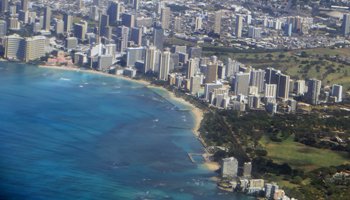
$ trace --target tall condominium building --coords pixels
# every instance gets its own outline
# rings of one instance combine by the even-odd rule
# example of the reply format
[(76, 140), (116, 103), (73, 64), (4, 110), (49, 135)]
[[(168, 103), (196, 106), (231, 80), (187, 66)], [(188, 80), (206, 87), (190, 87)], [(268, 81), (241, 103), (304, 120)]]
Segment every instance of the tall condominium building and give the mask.
[(74, 26), (74, 36), (76, 37), (81, 41), (85, 41), (86, 37), (87, 29), (88, 25), (86, 21), (82, 21), (78, 23), (75, 23)]
[(57, 20), (56, 23), (55, 27), (55, 31), (56, 35), (63, 34), (64, 32), (64, 24), (63, 20)]
[(251, 178), (252, 164), (251, 162), (245, 162), (243, 168), (243, 177), (247, 178)]
[(264, 96), (268, 98), (276, 98), (277, 94), (277, 85), (275, 84), (265, 84), (265, 94)]
[(308, 82), (308, 91), (306, 95), (306, 99), (308, 103), (315, 105), (319, 104), (319, 98), (321, 86), (321, 81), (316, 79), (310, 79)]
[(243, 17), (240, 15), (236, 15), (235, 30), (235, 34), (237, 38), (243, 37), (242, 36), (243, 20)]
[(136, 62), (141, 61), (143, 61), (145, 58), (145, 51), (144, 47), (130, 47), (126, 49), (127, 56), (126, 63), (127, 66), (134, 67)]
[(212, 83), (217, 81), (218, 77), (218, 63), (209, 63), (207, 66), (206, 76), (205, 79), (205, 83)]
[(347, 36), (348, 34), (349, 36), (350, 30), (350, 14), (344, 14), (343, 17), (342, 27), (342, 31), (343, 35)]
[(1, 10), (0, 8), (1, 13), (3, 13), (7, 12), (9, 8), (8, 9), (9, 5), (9, 0), (1, 0), (1, 5), (0, 3), (1, 7)]
[(265, 70), (265, 82), (268, 84), (278, 84), (278, 75), (276, 74), (280, 73), (280, 70), (277, 70), (273, 68), (268, 68), (266, 69)]
[(178, 16), (177, 15), (174, 19), (174, 24), (173, 28), (174, 32), (179, 33), (181, 33), (183, 31), (182, 28), (183, 24), (182, 23), (182, 18)]
[(337, 98), (336, 101), (337, 102), (342, 102), (342, 92), (343, 88), (342, 86), (337, 84), (333, 84), (332, 87), (331, 96), (332, 94), (332, 96)]
[(233, 86), (235, 94), (236, 95), (243, 95), (247, 96), (249, 91), (249, 86), (250, 74), (248, 73), (239, 72), (238, 74), (237, 72), (233, 80)]
[(195, 73), (197, 70), (199, 64), (199, 60), (196, 58), (192, 58), (188, 60), (187, 67), (188, 67), (187, 70), (187, 78), (189, 79), (195, 75)]
[(201, 85), (201, 77), (199, 76), (192, 76), (190, 79), (190, 93), (193, 95), (199, 94), (197, 93), (200, 91)]
[(133, 7), (136, 11), (140, 9), (139, 8), (140, 0), (133, 0)]
[(251, 71), (250, 82), (250, 86), (256, 86), (258, 88), (258, 92), (260, 93), (264, 91), (265, 77), (265, 71), (261, 69), (257, 70), (253, 70)]
[(23, 38), (16, 34), (13, 35), (5, 36), (4, 41), (5, 52), (4, 57), (8, 59), (12, 59), (21, 60), (24, 58), (25, 50), (25, 45), (24, 38)]
[(154, 27), (153, 32), (153, 45), (160, 50), (163, 50), (164, 40), (164, 29), (158, 27)]
[(125, 52), (126, 48), (128, 47), (129, 35), (129, 28), (125, 26), (121, 26), (117, 28), (117, 33), (118, 39), (117, 46), (117, 50), (121, 52)]
[(164, 51), (161, 55), (160, 63), (159, 74), (159, 80), (164, 80), (164, 81), (168, 80), (168, 76), (170, 69), (170, 60), (171, 52), (169, 51)]
[(0, 20), (0, 37), (6, 36), (7, 32), (7, 22), (4, 20)]
[(142, 45), (142, 28), (138, 28), (134, 27), (131, 30), (131, 41), (133, 41), (135, 45), (140, 46)]
[(107, 15), (109, 15), (109, 25), (112, 25), (118, 22), (119, 20), (120, 22), (121, 7), (121, 3), (117, 2), (110, 2), (110, 4), (108, 8), (107, 9)]
[(25, 40), (25, 62), (38, 59), (44, 56), (45, 56), (45, 52), (46, 38), (45, 36), (33, 36), (35, 37), (27, 38)]
[(122, 25), (127, 26), (125, 27), (133, 28), (135, 25), (135, 15), (127, 13), (123, 13), (122, 16)]
[(226, 65), (226, 69), (225, 73), (226, 77), (230, 77), (234, 75), (235, 73), (239, 72), (239, 67), (240, 63), (236, 61), (231, 59), (232, 58), (227, 58), (225, 65)]
[(107, 31), (106, 28), (107, 27), (109, 26), (109, 15), (105, 14), (102, 14), (102, 12), (99, 16), (99, 32), (100, 36), (106, 36)]
[(21, 10), (26, 11), (28, 11), (28, 0), (21, 0)]
[(84, 7), (84, 3), (83, 0), (78, 0), (78, 8), (81, 9)]
[(159, 71), (158, 70), (159, 60), (159, 56), (160, 52), (155, 46), (151, 46), (147, 48), (145, 54), (144, 71), (144, 73), (151, 72)]
[(51, 14), (51, 8), (48, 6), (46, 6), (44, 11), (44, 15), (43, 28), (46, 31), (50, 31)]
[(202, 28), (202, 18), (200, 17), (196, 17), (195, 20), (194, 29), (195, 31), (203, 29)]
[(66, 13), (63, 15), (64, 27), (64, 32), (71, 32), (72, 22), (72, 16)]
[(205, 100), (207, 100), (208, 102), (210, 95), (210, 93), (214, 91), (216, 89), (221, 88), (224, 86), (220, 83), (206, 83), (205, 86), (204, 90), (204, 94)]
[(306, 89), (305, 84), (305, 80), (297, 80), (294, 84), (294, 91), (296, 95), (303, 95), (305, 92), (305, 87)]
[(218, 11), (216, 11), (213, 16), (212, 22), (213, 24), (211, 25), (213, 25), (212, 29), (214, 33), (218, 34), (222, 33), (221, 32), (222, 11), (220, 10)]
[(20, 21), (19, 23), (18, 18), (14, 17), (10, 17), (9, 20), (10, 24), (9, 25), (9, 29), (12, 30), (20, 30)]
[(169, 29), (170, 25), (170, 20), (171, 12), (169, 7), (165, 7), (161, 9), (161, 25), (162, 29)]
[(278, 76), (277, 93), (277, 97), (281, 98), (285, 100), (287, 100), (289, 97), (290, 78), (290, 76), (279, 73)]
[(222, 177), (237, 177), (238, 169), (238, 160), (233, 157), (228, 157), (230, 158), (224, 158), (222, 161)]

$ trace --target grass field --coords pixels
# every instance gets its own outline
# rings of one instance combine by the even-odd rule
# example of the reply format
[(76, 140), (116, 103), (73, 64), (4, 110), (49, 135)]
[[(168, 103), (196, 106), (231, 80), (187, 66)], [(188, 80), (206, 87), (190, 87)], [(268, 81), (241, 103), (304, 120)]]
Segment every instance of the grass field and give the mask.
[[(335, 83), (343, 85), (345, 91), (350, 91), (350, 65), (344, 64), (326, 59), (326, 57), (337, 56), (350, 57), (350, 49), (347, 48), (339, 49), (319, 48), (317, 49), (300, 50), (276, 52), (256, 53), (236, 53), (208, 51), (203, 53), (205, 56), (216, 55), (222, 60), (226, 60), (226, 58), (230, 57), (243, 63), (257, 68), (262, 68), (273, 67), (279, 69), (290, 76), (294, 79), (299, 79), (316, 78), (322, 80), (324, 85), (330, 85)], [(307, 57), (299, 56), (302, 51), (307, 52)]]
[(279, 163), (288, 163), (290, 166), (307, 171), (309, 171), (321, 167), (335, 166), (347, 163), (350, 163), (350, 158), (348, 154), (341, 152), (337, 152), (325, 149), (321, 149), (307, 146), (300, 143), (294, 142), (292, 136), (280, 143), (276, 142), (272, 142), (266, 135), (258, 142), (267, 150), (268, 154), (267, 157), (271, 158), (274, 162)]

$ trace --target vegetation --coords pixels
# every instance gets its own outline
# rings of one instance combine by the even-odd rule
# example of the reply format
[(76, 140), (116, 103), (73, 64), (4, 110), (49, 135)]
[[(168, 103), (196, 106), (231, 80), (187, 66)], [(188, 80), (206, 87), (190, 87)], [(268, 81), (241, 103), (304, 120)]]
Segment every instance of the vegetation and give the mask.
[(265, 112), (254, 112), (244, 113), (228, 110), (219, 110), (211, 109), (205, 115), (200, 131), (203, 138), (208, 145), (216, 146), (220, 146), (214, 155), (215, 160), (219, 160), (224, 157), (231, 156), (237, 156), (240, 161), (252, 160), (253, 164), (253, 176), (257, 178), (263, 178), (268, 181), (276, 182), (286, 191), (288, 195), (300, 199), (334, 199), (338, 198), (342, 199), (350, 195), (350, 191), (347, 187), (349, 184), (349, 178), (345, 179), (334, 179), (335, 173), (350, 169), (350, 150), (349, 146), (350, 126), (350, 121), (347, 111), (343, 111), (336, 107), (331, 107), (327, 109), (322, 109), (319, 107), (312, 107), (309, 113), (305, 114), (299, 113), (295, 114), (275, 115), (269, 115)]

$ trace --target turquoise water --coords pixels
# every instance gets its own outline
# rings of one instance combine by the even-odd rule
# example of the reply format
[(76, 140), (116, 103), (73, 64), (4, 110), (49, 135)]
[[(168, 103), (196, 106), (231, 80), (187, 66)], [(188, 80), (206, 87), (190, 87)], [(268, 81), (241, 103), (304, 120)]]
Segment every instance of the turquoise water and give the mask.
[(220, 191), (216, 189), (216, 184), (209, 179), (216, 174), (207, 170), (199, 163), (192, 163), (188, 157), (188, 153), (200, 153), (204, 150), (192, 133), (193, 119), (190, 113), (176, 110), (181, 106), (170, 102), (158, 94), (142, 85), (128, 81), (86, 73), (46, 69), (20, 64), (1, 62), (0, 68), (0, 199), (170, 199), (249, 199), (244, 196)]

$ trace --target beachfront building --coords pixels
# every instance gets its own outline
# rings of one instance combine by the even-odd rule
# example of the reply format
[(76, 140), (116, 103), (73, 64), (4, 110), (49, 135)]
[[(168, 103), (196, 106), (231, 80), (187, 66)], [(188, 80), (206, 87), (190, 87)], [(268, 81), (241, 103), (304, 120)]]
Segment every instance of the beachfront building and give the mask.
[(24, 61), (26, 62), (41, 58), (41, 57), (45, 56), (45, 51), (46, 37), (42, 36), (33, 36), (35, 37), (27, 38), (25, 40), (25, 56)]
[(232, 178), (237, 177), (238, 169), (238, 161), (237, 159), (233, 157), (228, 157), (230, 158), (224, 158), (222, 161), (222, 177), (230, 177)]
[(19, 60), (23, 59), (25, 51), (24, 52), (25, 47), (24, 38), (16, 34), (12, 35), (10, 35), (5, 37), (4, 39), (4, 43), (5, 51), (4, 57), (8, 59), (15, 60)]

